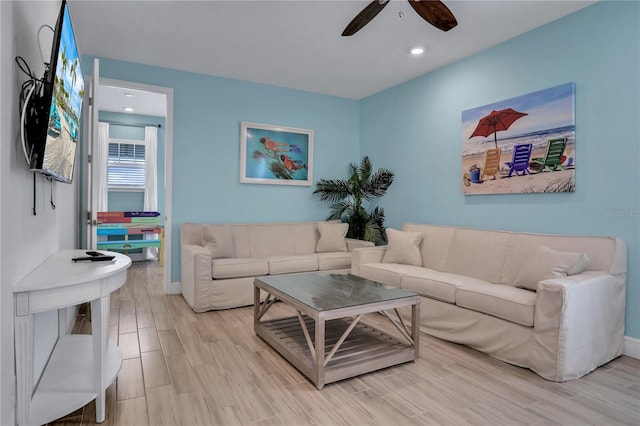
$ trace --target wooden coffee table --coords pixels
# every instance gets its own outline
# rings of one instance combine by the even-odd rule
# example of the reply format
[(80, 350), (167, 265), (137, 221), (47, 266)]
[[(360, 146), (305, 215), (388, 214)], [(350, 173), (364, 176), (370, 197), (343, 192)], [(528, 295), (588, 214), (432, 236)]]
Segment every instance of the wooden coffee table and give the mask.
[[(396, 288), (388, 288), (383, 284), (348, 274), (318, 272), (258, 277), (254, 281), (254, 332), (272, 347), (309, 379), (321, 390), (326, 384), (417, 359), (419, 354), (419, 298), (417, 294)], [(389, 334), (361, 321), (364, 314), (380, 313), (394, 325), (397, 333)], [(271, 314), (265, 315), (277, 300), (294, 308), (297, 315), (271, 318)], [(411, 306), (411, 324), (409, 329), (398, 313), (398, 308)]]

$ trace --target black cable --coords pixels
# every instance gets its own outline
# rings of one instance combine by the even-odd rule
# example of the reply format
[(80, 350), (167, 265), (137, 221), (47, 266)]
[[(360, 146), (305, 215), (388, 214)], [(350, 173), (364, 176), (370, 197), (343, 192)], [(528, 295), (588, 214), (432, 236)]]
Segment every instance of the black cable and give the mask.
[(36, 175), (34, 171), (33, 176), (33, 214), (34, 216), (37, 215), (36, 210)]
[[(25, 129), (26, 125), (24, 121), (24, 114), (32, 118), (39, 113), (37, 100), (42, 94), (44, 86), (45, 77), (38, 79), (33, 72), (25, 60), (21, 56), (16, 56), (15, 60), (19, 68), (28, 78), (27, 80), (22, 83), (19, 95), (19, 117), (21, 117), (22, 137), (22, 142), (26, 160), (29, 164), (33, 142), (28, 140), (30, 132)], [(31, 105), (25, 105), (28, 101)], [(25, 107), (29, 108), (28, 112)]]
[(15, 60), (19, 68), (23, 73), (27, 75), (28, 79), (22, 83), (20, 92), (19, 97), (19, 110), (21, 115), (24, 104), (26, 100), (27, 94), (31, 88), (35, 85), (38, 93), (40, 89), (39, 85), (42, 84), (42, 80), (38, 79), (36, 75), (32, 71), (29, 66), (23, 58), (19, 56), (16, 56)]
[(37, 79), (37, 78), (32, 72), (30, 68), (24, 59), (20, 56), (16, 56), (16, 58), (15, 59), (20, 69), (32, 79)]
[(53, 210), (55, 210), (56, 206), (53, 200), (53, 179), (51, 178), (47, 178), (47, 179), (50, 183), (50, 203)]

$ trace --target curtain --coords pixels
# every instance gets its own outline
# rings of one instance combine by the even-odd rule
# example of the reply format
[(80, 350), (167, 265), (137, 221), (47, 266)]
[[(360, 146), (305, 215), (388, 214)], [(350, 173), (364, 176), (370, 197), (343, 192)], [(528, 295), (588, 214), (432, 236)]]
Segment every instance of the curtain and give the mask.
[[(144, 211), (157, 211), (158, 206), (157, 193), (157, 127), (149, 126), (145, 126), (145, 176), (146, 184), (144, 193), (143, 208)], [(158, 247), (150, 247), (143, 250), (144, 259), (158, 259)], [(159, 234), (146, 234), (143, 239), (159, 239)]]
[(95, 172), (94, 176), (97, 181), (95, 187), (97, 187), (96, 195), (97, 199), (97, 210), (100, 212), (104, 212), (108, 211), (108, 188), (107, 184), (108, 164), (109, 127), (109, 123), (99, 122), (98, 125), (98, 138), (97, 145), (95, 148), (94, 157), (92, 160), (92, 167), (95, 167)]

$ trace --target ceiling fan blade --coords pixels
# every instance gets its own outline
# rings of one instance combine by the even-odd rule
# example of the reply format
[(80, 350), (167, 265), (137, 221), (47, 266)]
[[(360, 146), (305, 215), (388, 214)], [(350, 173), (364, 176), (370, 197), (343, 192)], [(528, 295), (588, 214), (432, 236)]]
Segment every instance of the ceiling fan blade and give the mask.
[(417, 13), (425, 20), (437, 28), (443, 31), (448, 31), (456, 26), (457, 26), (457, 20), (447, 6), (438, 0), (409, 0), (410, 4)]
[(389, 2), (388, 0), (382, 1), (374, 0), (361, 11), (348, 25), (343, 32), (341, 36), (350, 36), (354, 34), (362, 28), (367, 24), (379, 13), (386, 7)]

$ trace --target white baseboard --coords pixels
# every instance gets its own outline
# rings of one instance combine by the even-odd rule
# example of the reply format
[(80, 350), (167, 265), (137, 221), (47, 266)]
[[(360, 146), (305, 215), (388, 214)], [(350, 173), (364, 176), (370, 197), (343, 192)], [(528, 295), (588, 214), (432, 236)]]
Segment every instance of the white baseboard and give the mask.
[(633, 358), (640, 359), (640, 339), (635, 338), (626, 336), (624, 338), (624, 343), (623, 354)]
[(179, 282), (171, 282), (169, 286), (168, 293), (169, 294), (181, 294), (181, 283)]

